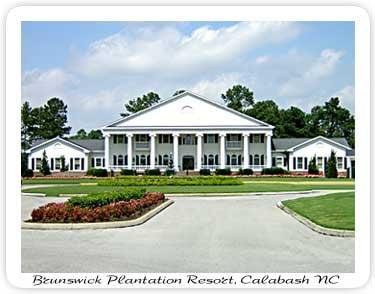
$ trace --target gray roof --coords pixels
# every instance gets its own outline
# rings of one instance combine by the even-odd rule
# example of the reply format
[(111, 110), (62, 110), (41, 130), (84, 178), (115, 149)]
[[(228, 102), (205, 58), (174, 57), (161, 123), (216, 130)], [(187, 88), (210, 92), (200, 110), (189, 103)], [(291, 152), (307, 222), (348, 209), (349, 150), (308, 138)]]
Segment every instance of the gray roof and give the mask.
[(349, 150), (347, 150), (346, 153), (347, 156), (355, 156), (355, 150), (353, 149)]
[[(62, 138), (65, 140), (73, 143), (87, 149), (91, 151), (104, 151), (104, 139), (74, 139)], [(32, 145), (31, 147), (34, 147), (40, 145), (40, 144), (45, 142), (49, 140), (46, 139), (42, 139), (38, 140), (35, 140)]]
[[(314, 138), (274, 138), (272, 139), (273, 143), (273, 149), (276, 150), (286, 150), (310, 140)], [(350, 148), (345, 138), (326, 138), (335, 142)]]

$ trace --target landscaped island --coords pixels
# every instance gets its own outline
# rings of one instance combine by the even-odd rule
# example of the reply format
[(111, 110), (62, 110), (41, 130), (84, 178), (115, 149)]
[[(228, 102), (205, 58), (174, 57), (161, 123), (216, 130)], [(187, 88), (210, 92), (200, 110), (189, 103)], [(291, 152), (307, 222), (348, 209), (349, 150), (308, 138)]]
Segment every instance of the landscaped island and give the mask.
[(336, 193), (323, 196), (313, 197), (309, 197), (283, 201), (282, 204), (298, 214), (310, 220), (314, 223), (327, 228), (346, 230), (355, 230), (355, 192), (345, 192), (343, 193)]
[(163, 193), (155, 192), (147, 192), (143, 189), (129, 189), (122, 191), (107, 192), (91, 194), (85, 196), (76, 196), (71, 198), (67, 201), (62, 203), (50, 203), (33, 210), (31, 214), (31, 222), (52, 223), (68, 223), (97, 222), (120, 221), (134, 219), (143, 215), (152, 209), (161, 204), (166, 200)]

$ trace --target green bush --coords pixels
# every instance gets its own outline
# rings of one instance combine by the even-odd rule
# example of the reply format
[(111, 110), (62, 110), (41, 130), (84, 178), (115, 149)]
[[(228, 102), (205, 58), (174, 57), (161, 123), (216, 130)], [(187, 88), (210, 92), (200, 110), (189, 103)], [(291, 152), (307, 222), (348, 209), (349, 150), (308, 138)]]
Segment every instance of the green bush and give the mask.
[(98, 181), (98, 185), (103, 186), (193, 186), (216, 185), (240, 185), (244, 183), (241, 180), (236, 178), (215, 176), (211, 177), (204, 176), (192, 177), (174, 177), (152, 176), (144, 176), (140, 177), (130, 176), (122, 177), (124, 176), (119, 176), (114, 179), (104, 179)]
[(44, 176), (52, 174), (51, 173), (50, 168), (48, 162), (48, 158), (46, 154), (46, 152), (44, 149), (43, 154), (43, 155), (41, 163), (40, 171)]
[(269, 168), (263, 168), (261, 174), (264, 175), (281, 175), (288, 174), (288, 171), (284, 170), (283, 168), (277, 167), (273, 167)]
[(328, 165), (327, 170), (326, 177), (329, 178), (337, 178), (338, 174), (337, 168), (336, 165), (336, 159), (335, 152), (333, 151), (331, 151), (331, 154), (328, 160), (327, 165)]
[(242, 169), (242, 167), (239, 171), (239, 174), (242, 175), (253, 175), (253, 170), (250, 168), (246, 168)]
[(27, 170), (24, 170), (23, 177), (28, 177), (26, 178), (30, 177), (33, 177), (34, 175), (33, 170), (29, 169), (25, 169)]
[(169, 169), (169, 168), (165, 170), (164, 175), (167, 176), (172, 176), (176, 174), (174, 173), (176, 173), (174, 169)]
[(200, 173), (201, 176), (207, 176), (211, 175), (211, 173), (210, 169), (200, 169), (199, 173)]
[(111, 191), (98, 193), (90, 194), (86, 196), (76, 196), (72, 197), (67, 201), (69, 205), (82, 207), (93, 208), (106, 205), (112, 203), (120, 201), (127, 201), (133, 199), (138, 199), (143, 197), (145, 193), (146, 189), (140, 189), (132, 188), (124, 191)]
[(215, 174), (218, 175), (231, 175), (231, 170), (232, 169), (228, 168), (219, 169), (221, 168), (217, 169), (216, 168)]
[(122, 169), (120, 173), (121, 175), (126, 176), (132, 176), (136, 175), (136, 170), (130, 169)]
[(92, 168), (87, 171), (86, 175), (90, 176), (101, 177), (107, 177), (108, 175), (108, 171), (106, 169), (96, 168)]
[(315, 175), (319, 174), (319, 169), (317, 167), (316, 163), (316, 159), (314, 156), (309, 162), (308, 168), (308, 172), (309, 174), (313, 174)]
[(155, 168), (157, 169), (146, 169), (145, 171), (145, 175), (150, 176), (157, 176), (161, 175), (161, 172), (159, 168)]

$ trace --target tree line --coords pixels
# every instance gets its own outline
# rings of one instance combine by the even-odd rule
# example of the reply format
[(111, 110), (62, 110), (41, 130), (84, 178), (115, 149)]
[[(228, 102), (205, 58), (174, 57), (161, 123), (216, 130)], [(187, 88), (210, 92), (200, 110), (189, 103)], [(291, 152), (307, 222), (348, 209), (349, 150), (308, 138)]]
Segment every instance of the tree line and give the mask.
[[(254, 93), (246, 87), (242, 85), (235, 85), (220, 96), (226, 106), (245, 114), (275, 126), (274, 133), (274, 138), (284, 138), (293, 137), (300, 138), (304, 137), (309, 138), (320, 135), (328, 137), (342, 137), (346, 138), (350, 146), (354, 148), (355, 144), (355, 119), (349, 110), (340, 105), (340, 101), (339, 97), (332, 97), (322, 105), (313, 106), (310, 112), (306, 112), (296, 106), (292, 106), (286, 109), (282, 108), (274, 101), (270, 100), (255, 101)], [(28, 102), (24, 102), (21, 109), (21, 135), (22, 149), (24, 150), (30, 147), (33, 141), (39, 139), (49, 139), (59, 136), (69, 136), (72, 127), (67, 126), (68, 121), (67, 116), (67, 107), (61, 99), (55, 97), (48, 100), (46, 104), (40, 107), (32, 108)], [(161, 99), (157, 93), (150, 92), (142, 96), (129, 100), (124, 106), (125, 111), (119, 114), (124, 117), (134, 113), (138, 112), (158, 103)], [(74, 139), (102, 139), (102, 132), (99, 130), (92, 130), (87, 132), (83, 129), (79, 129), (76, 134), (68, 137)], [(185, 90), (176, 90), (173, 95), (182, 94)]]

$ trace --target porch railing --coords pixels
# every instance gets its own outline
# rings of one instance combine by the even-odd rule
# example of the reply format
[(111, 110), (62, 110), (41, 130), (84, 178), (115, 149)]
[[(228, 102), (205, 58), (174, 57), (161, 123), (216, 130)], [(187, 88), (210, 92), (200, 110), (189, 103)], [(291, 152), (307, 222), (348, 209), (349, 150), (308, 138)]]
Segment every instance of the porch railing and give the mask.
[(241, 141), (226, 141), (226, 148), (231, 149), (239, 149), (243, 146), (242, 145)]
[(135, 142), (135, 149), (139, 150), (142, 149), (149, 149), (150, 147), (150, 143), (148, 142)]

